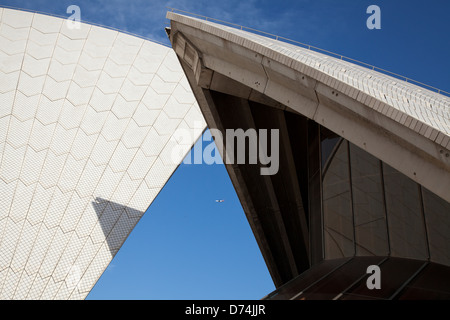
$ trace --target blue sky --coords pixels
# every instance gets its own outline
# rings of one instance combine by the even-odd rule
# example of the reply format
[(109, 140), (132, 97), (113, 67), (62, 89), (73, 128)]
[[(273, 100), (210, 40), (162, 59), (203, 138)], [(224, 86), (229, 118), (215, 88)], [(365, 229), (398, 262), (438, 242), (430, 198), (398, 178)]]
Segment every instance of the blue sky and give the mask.
[[(116, 28), (168, 44), (163, 28), (168, 25), (165, 15), (168, 6), (227, 21), (275, 34), (306, 43), (362, 61), (450, 92), (450, 25), (447, 18), (450, 13), (450, 0), (341, 0), (298, 0), (294, 1), (242, 0), (219, 1), (199, 0), (143, 1), (139, 0), (79, 1), (22, 0), (12, 1), (0, 0), (0, 4), (66, 16), (66, 8), (73, 4), (80, 6), (82, 20)], [(182, 164), (155, 200), (89, 295), (87, 299), (260, 299), (275, 288), (227, 173), (223, 165), (190, 165)], [(366, 28), (367, 7), (374, 4), (381, 8), (381, 30), (370, 30)], [(226, 201), (219, 204), (214, 201), (221, 197)]]

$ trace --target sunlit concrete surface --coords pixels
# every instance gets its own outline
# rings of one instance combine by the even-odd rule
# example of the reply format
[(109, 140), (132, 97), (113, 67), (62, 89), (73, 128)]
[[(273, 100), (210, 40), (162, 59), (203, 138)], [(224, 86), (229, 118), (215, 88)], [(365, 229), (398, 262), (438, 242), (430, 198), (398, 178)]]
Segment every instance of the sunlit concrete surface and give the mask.
[[(175, 54), (172, 49), (159, 44), (117, 31), (83, 23), (79, 29), (69, 29), (65, 19), (0, 7), (0, 299), (81, 299), (85, 298), (143, 214), (179, 164), (192, 145), (183, 140), (179, 142), (171, 136), (178, 127), (190, 130), (194, 142), (205, 127), (205, 123)], [(178, 150), (177, 154), (171, 153), (175, 146)]]

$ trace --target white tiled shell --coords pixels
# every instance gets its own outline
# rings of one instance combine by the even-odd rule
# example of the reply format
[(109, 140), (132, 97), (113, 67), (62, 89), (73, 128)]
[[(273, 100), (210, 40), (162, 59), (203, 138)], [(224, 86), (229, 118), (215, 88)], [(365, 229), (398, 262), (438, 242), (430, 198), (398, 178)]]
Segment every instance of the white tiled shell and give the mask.
[[(178, 143), (171, 136), (178, 127), (191, 131), (194, 142), (206, 125), (174, 52), (170, 48), (120, 32), (83, 23), (80, 29), (69, 29), (64, 19), (0, 7), (0, 299), (84, 299), (123, 243), (128, 235), (182, 160), (171, 161), (171, 149)], [(182, 145), (186, 154), (191, 146)]]

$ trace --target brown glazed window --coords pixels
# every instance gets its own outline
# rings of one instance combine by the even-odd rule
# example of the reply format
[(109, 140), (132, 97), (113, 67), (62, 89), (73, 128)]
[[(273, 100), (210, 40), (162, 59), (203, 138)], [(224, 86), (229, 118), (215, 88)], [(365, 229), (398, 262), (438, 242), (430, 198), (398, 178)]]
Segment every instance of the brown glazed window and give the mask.
[(380, 289), (369, 289), (367, 286), (367, 280), (370, 275), (369, 274), (354, 285), (345, 292), (347, 294), (369, 297), (380, 299), (388, 299), (393, 298), (396, 293), (408, 282), (410, 278), (414, 276), (426, 262), (417, 260), (398, 258), (389, 258), (380, 264), (379, 263), (380, 271)]
[(351, 199), (350, 180), (348, 152), (348, 141), (342, 141), (332, 155), (323, 171), (323, 208), (324, 230), (324, 246), (326, 259), (332, 259), (353, 256), (355, 252), (354, 247), (354, 240), (353, 219)]
[(303, 291), (311, 286), (347, 262), (351, 258), (343, 258), (345, 259), (324, 260), (314, 266), (310, 269), (304, 272), (279, 288), (274, 292), (269, 295), (266, 299), (275, 300), (285, 300), (295, 298)]
[(383, 189), (381, 173), (381, 162), (376, 158), (353, 144), (350, 144), (350, 152), (352, 191), (353, 208), (355, 229), (356, 255), (377, 255), (381, 256), (389, 254), (389, 249), (386, 220), (383, 195)]
[(441, 198), (426, 189), (422, 187), (423, 201), (424, 210), (430, 253), (430, 260), (441, 264), (450, 265), (450, 204)]
[(428, 248), (421, 202), (420, 191), (419, 185), (407, 177), (391, 167), (383, 163), (383, 172), (388, 222), (391, 256), (419, 259), (423, 260), (428, 258)]
[(323, 127), (320, 127), (321, 152), (321, 159), (322, 171), (332, 157), (338, 146), (338, 144), (342, 138), (333, 132)]

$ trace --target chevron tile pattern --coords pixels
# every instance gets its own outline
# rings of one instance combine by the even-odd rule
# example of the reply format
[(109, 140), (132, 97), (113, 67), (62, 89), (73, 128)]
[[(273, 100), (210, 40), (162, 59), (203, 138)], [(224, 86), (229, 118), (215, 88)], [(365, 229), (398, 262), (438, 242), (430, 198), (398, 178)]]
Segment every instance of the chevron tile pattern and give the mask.
[[(206, 125), (174, 52), (170, 48), (113, 30), (82, 23), (80, 29), (68, 29), (65, 19), (11, 9), (0, 9), (0, 299), (84, 299), (92, 288), (136, 224), (193, 144), (180, 144), (171, 136), (179, 127), (190, 131), (194, 142), (199, 137)], [(175, 160), (172, 151), (174, 147), (182, 151)]]

